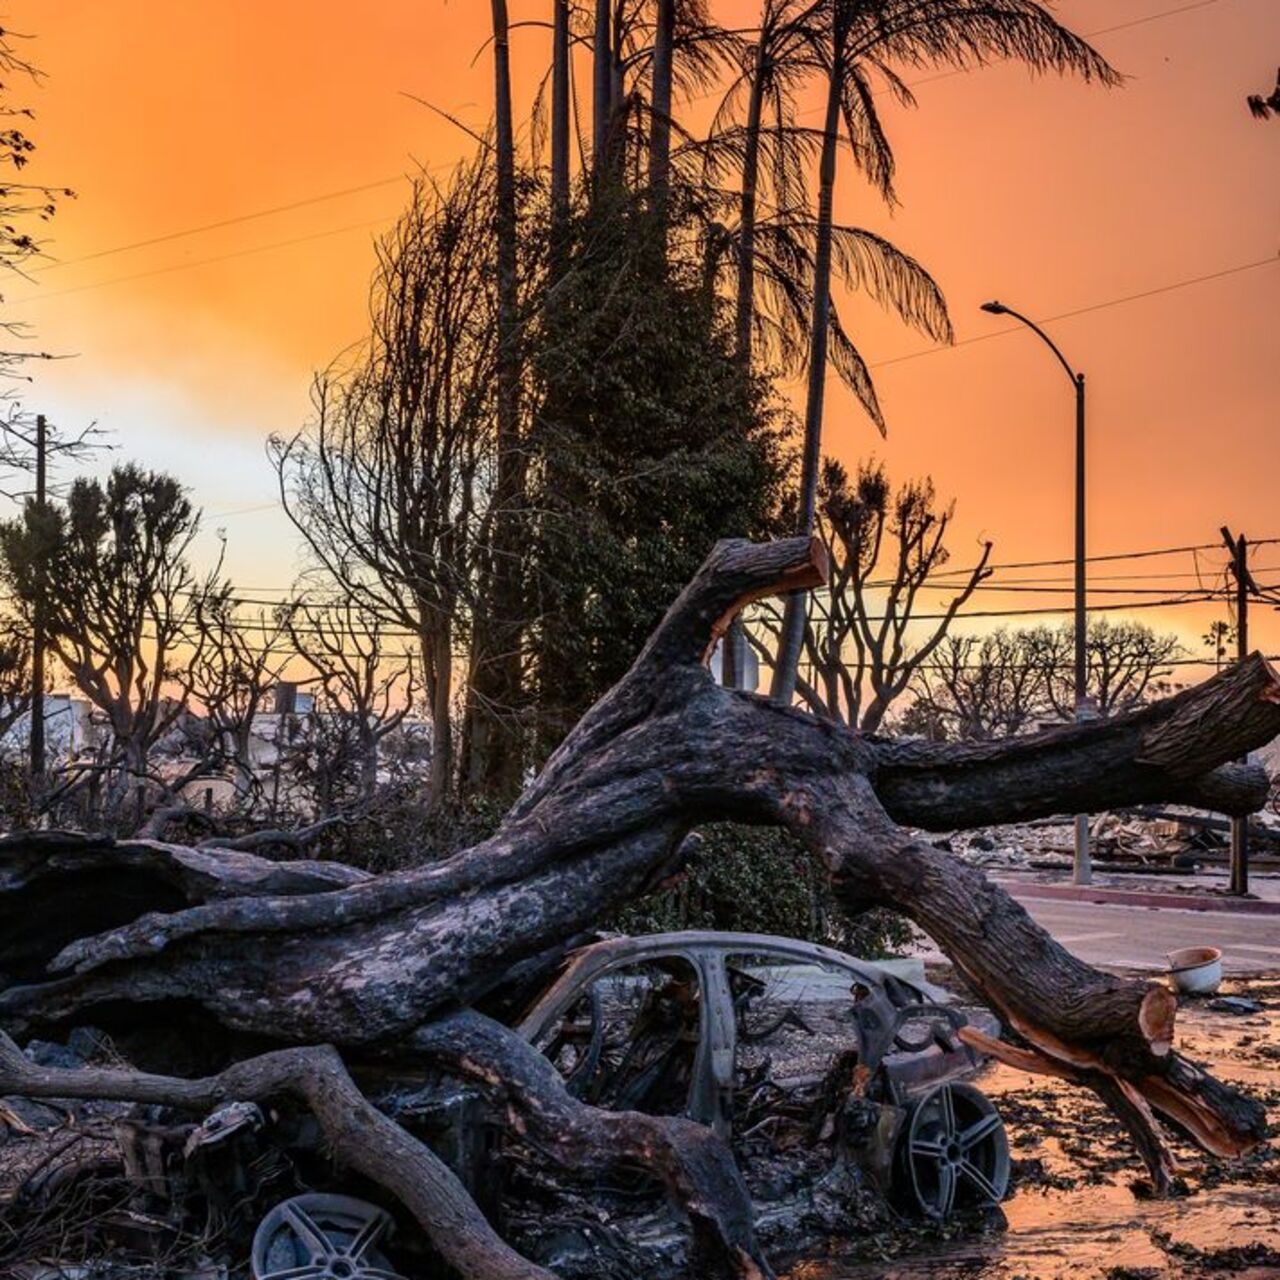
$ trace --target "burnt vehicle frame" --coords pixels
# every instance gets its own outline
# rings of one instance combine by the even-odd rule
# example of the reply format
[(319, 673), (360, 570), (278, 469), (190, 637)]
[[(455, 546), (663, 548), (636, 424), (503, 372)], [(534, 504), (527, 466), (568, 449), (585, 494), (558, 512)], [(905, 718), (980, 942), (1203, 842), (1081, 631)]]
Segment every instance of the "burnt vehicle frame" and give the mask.
[[(986, 1010), (961, 1010), (952, 995), (898, 964), (867, 961), (824, 945), (764, 934), (702, 931), (611, 938), (581, 948), (515, 1026), (520, 1035), (555, 1060), (565, 1041), (576, 1036), (582, 1049), (565, 1075), (570, 1091), (599, 1103), (587, 1090), (600, 1069), (607, 1023), (600, 987), (641, 965), (665, 970), (678, 983), (677, 966), (696, 978), (696, 1033), (685, 1034), (688, 1088), (681, 1112), (730, 1140), (735, 1136), (735, 1095), (741, 1083), (739, 1048), (745, 1040), (765, 1038), (771, 1028), (748, 1032), (747, 1017), (766, 986), (758, 968), (821, 969), (846, 981), (848, 1036), (839, 1086), (864, 1112), (863, 1141), (850, 1144), (850, 1153), (899, 1202), (934, 1219), (949, 1217), (963, 1183), (982, 1203), (998, 1203), (1008, 1183), (1007, 1143), (997, 1111), (979, 1090), (964, 1081), (982, 1066), (983, 1056), (959, 1038), (960, 1028), (972, 1024), (988, 1035), (999, 1035), (999, 1022)], [(801, 990), (793, 1002), (795, 1021), (810, 1034), (802, 1019), (807, 1000)], [(619, 1104), (646, 1110), (644, 1096), (629, 1095)], [(827, 1003), (833, 1003), (834, 985), (828, 982)], [(794, 1016), (784, 1010), (775, 1026)]]
[[(748, 1028), (762, 1001), (766, 967), (790, 986), (801, 1025), (815, 1002), (844, 1009), (839, 1042), (824, 1045), (832, 1060), (827, 1076), (839, 1079), (838, 1098), (826, 1097), (827, 1114), (839, 1112), (838, 1132), (819, 1143), (829, 1164), (849, 1163), (868, 1176), (887, 1200), (915, 1216), (946, 1219), (964, 1189), (971, 1204), (1000, 1201), (1008, 1178), (1007, 1146), (996, 1110), (964, 1079), (978, 1070), (983, 1058), (956, 1034), (967, 1024), (996, 1035), (999, 1026), (988, 1012), (961, 1009), (950, 994), (897, 964), (867, 961), (819, 944), (762, 934), (695, 931), (607, 939), (576, 950), (513, 1026), (518, 1035), (545, 1053), (575, 1009), (586, 1008), (584, 1063), (596, 1062), (608, 1026), (600, 988), (639, 966), (677, 980), (693, 974), (697, 990), (688, 1007), (693, 1035), (682, 1047), (689, 1067), (678, 1110), (729, 1140), (753, 1194), (762, 1229), (782, 1231), (808, 1201), (792, 1194), (756, 1198), (754, 1173), (768, 1141), (742, 1142), (743, 1083), (738, 1049), (788, 1020), (770, 1014), (763, 1027)], [(251, 1254), (255, 1280), (279, 1280), (281, 1274), (387, 1280), (396, 1274), (376, 1250), (377, 1234), (390, 1232), (384, 1208), (337, 1191), (368, 1192), (358, 1184), (318, 1175), (317, 1194), (295, 1195), (276, 1204), (258, 1226)], [(414, 1080), (392, 1070), (370, 1099), (429, 1141), (491, 1213), (503, 1214), (505, 1142), (491, 1123), (482, 1091), (433, 1076)], [(198, 1156), (204, 1184), (236, 1185), (265, 1147), (277, 1147), (292, 1158), (321, 1155), (323, 1145), (307, 1120), (268, 1123), (258, 1108), (233, 1102), (198, 1125), (172, 1130), (184, 1148), (184, 1162)], [(634, 1217), (660, 1271), (667, 1252), (674, 1258), (679, 1232), (665, 1229), (666, 1212), (627, 1192), (616, 1206), (620, 1221)], [(589, 1274), (588, 1250), (558, 1226), (539, 1242), (536, 1223), (512, 1221), (539, 1251), (569, 1274)], [(956, 1144), (966, 1129), (984, 1144), (985, 1159), (974, 1164)], [(816, 1002), (799, 972), (817, 967), (827, 974)], [(834, 1230), (851, 1198), (833, 1204), (827, 1221)], [(584, 1093), (585, 1079), (565, 1078), (570, 1092)], [(794, 1169), (801, 1183), (814, 1165)], [(856, 1181), (842, 1183), (849, 1196), (856, 1195)]]

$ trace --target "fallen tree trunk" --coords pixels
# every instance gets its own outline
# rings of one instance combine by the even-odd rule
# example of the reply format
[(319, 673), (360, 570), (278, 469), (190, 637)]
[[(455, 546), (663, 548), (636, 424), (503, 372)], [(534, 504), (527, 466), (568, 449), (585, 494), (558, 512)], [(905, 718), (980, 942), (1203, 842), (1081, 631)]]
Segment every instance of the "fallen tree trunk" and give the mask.
[[(53, 1098), (106, 1098), (208, 1112), (231, 1100), (263, 1103), (290, 1095), (308, 1106), (341, 1163), (392, 1191), (413, 1214), (440, 1256), (465, 1280), (556, 1280), (551, 1272), (519, 1256), (491, 1228), (458, 1178), (431, 1150), (367, 1102), (332, 1046), (305, 1047), (269, 1053), (237, 1063), (210, 1078), (190, 1080), (134, 1071), (37, 1067), (0, 1031), (0, 1094)], [(772, 1272), (755, 1245), (749, 1196), (727, 1147), (706, 1127), (681, 1118), (604, 1112), (571, 1099), (551, 1064), (504, 1027), (468, 1010), (420, 1030), (410, 1045), (423, 1061), (448, 1065), (458, 1076), (480, 1084), (517, 1119), (517, 1129), (536, 1138), (540, 1149), (575, 1174), (600, 1174), (624, 1165), (645, 1171), (665, 1182), (675, 1205), (691, 1223), (698, 1274), (712, 1280), (771, 1280)]]
[[(980, 872), (910, 838), (899, 825), (948, 829), (1142, 801), (1249, 804), (1257, 781), (1228, 762), (1280, 732), (1280, 683), (1261, 657), (1250, 658), (1200, 686), (1130, 716), (997, 743), (953, 746), (880, 740), (714, 683), (704, 666), (713, 645), (745, 603), (770, 593), (818, 584), (826, 570), (820, 544), (796, 538), (768, 545), (722, 542), (667, 614), (624, 679), (582, 719), (490, 839), (438, 864), (300, 896), (234, 897), (153, 914), (67, 945), (51, 966), (57, 977), (0, 991), (0, 1023), (17, 1033), (89, 1019), (105, 1007), (177, 1001), (196, 1004), (227, 1027), (294, 1044), (333, 1044), (347, 1049), (410, 1044), (455, 1009), (494, 994), (535, 959), (546, 963), (606, 914), (680, 869), (684, 836), (699, 823), (723, 819), (784, 825), (825, 860), (841, 898), (853, 909), (879, 903), (902, 911), (926, 930), (1026, 1045), (996, 1050), (1091, 1087), (1117, 1111), (1137, 1140), (1158, 1187), (1167, 1184), (1169, 1162), (1152, 1111), (1175, 1120), (1212, 1152), (1242, 1152), (1263, 1138), (1263, 1108), (1184, 1061), (1172, 1048), (1175, 1001), (1164, 987), (1102, 975), (1064, 950)], [(734, 1237), (733, 1188), (711, 1176), (714, 1161), (694, 1178), (687, 1153), (641, 1144), (637, 1149), (708, 1208), (690, 1221), (715, 1224), (721, 1243)], [(748, 1234), (738, 1238), (743, 1267), (755, 1266)]]
[(0, 839), (0, 973), (12, 980), (36, 978), (64, 945), (132, 921), (145, 911), (176, 910), (215, 900), (250, 897), (276, 897), (319, 893), (356, 884), (369, 878), (365, 872), (338, 863), (305, 861), (278, 862), (235, 850), (195, 848), (142, 839), (118, 842), (109, 837), (62, 832), (32, 832)]

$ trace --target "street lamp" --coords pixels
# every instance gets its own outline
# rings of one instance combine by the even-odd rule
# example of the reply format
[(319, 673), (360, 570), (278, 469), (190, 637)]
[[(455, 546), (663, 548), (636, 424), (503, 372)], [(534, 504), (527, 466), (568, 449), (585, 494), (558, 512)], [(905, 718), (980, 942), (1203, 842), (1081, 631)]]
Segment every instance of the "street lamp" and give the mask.
[[(1076, 423), (1075, 552), (1074, 623), (1074, 689), (1075, 715), (1077, 722), (1091, 717), (1087, 694), (1087, 659), (1085, 524), (1085, 375), (1074, 370), (1057, 346), (1034, 321), (998, 301), (982, 303), (981, 310), (996, 315), (1008, 315), (1033, 331), (1051, 350), (1071, 380), (1075, 391)], [(1074, 882), (1087, 885), (1091, 880), (1087, 815), (1077, 814), (1075, 821)]]

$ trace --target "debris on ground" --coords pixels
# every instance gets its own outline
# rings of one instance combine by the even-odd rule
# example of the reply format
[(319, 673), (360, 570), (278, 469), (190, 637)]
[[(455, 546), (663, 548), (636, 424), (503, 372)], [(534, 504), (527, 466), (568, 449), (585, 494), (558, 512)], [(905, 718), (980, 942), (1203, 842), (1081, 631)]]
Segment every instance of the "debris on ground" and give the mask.
[[(1095, 871), (1105, 874), (1180, 877), (1226, 865), (1230, 820), (1186, 807), (1100, 813), (1090, 818), (1090, 850)], [(921, 834), (934, 847), (950, 852), (970, 864), (990, 871), (1057, 872), (1071, 868), (1074, 854), (1074, 821), (1068, 816), (940, 834)], [(1267, 812), (1250, 819), (1250, 844), (1253, 864), (1259, 872), (1280, 871), (1280, 818)], [(1215, 891), (1209, 886), (1196, 892)]]
[[(1271, 1113), (1270, 1141), (1245, 1157), (1221, 1161), (1180, 1143), (1176, 1150), (1183, 1169), (1174, 1196), (1149, 1199), (1143, 1171), (1116, 1119), (1099, 1101), (1055, 1081), (993, 1064), (977, 1081), (999, 1106), (1009, 1128), (1013, 1166), (1010, 1194), (1002, 1206), (1008, 1230), (949, 1242), (883, 1240), (837, 1262), (799, 1266), (785, 1280), (1207, 1280), (1211, 1277), (1258, 1280), (1280, 1275), (1280, 980), (1228, 978), (1229, 998), (1258, 1008), (1248, 1016), (1215, 1010), (1212, 1001), (1186, 1002), (1179, 1011), (1179, 1048), (1261, 1097)], [(956, 985), (945, 971), (930, 969), (931, 978)]]
[(1256, 1000), (1235, 996), (1217, 997), (1209, 1002), (1207, 1007), (1216, 1012), (1223, 1012), (1238, 1015), (1255, 1014), (1261, 1012), (1261, 1006)]

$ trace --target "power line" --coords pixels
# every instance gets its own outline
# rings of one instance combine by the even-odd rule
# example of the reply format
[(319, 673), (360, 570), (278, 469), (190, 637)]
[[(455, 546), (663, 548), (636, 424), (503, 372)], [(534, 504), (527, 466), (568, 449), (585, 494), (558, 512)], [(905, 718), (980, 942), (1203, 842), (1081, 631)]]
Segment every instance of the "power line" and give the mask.
[[(1048, 586), (1034, 586), (1018, 584), (1006, 584), (983, 581), (973, 587), (974, 592), (992, 592), (1022, 594), (1070, 594), (1074, 589), (1072, 584)], [(1145, 596), (1167, 596), (1171, 588), (1167, 586), (1147, 588), (1126, 586), (1108, 587), (1098, 587), (1090, 585), (1087, 591), (1090, 597), (1102, 595)], [(919, 588), (956, 592), (962, 589), (958, 583), (921, 582)], [(1204, 589), (1189, 586), (1187, 590)]]
[[(1162, 581), (1168, 583), (1181, 579), (1189, 580), (1186, 589), (1191, 590), (1202, 586), (1204, 576), (1192, 570), (1164, 573), (1104, 574), (1090, 574), (1089, 583), (1112, 582), (1138, 583), (1150, 581)], [(270, 603), (274, 601), (254, 601), (252, 597), (262, 595), (277, 596), (282, 604), (289, 599), (291, 588), (287, 586), (257, 584), (240, 588), (248, 595), (242, 598), (251, 603)], [(1071, 575), (1056, 577), (1042, 577), (1010, 579), (1010, 584), (1072, 587), (1074, 580)], [(1280, 573), (1280, 565), (1255, 568), (1254, 573)], [(979, 583), (979, 589), (992, 589), (990, 583)], [(1172, 586), (1166, 586), (1166, 590), (1177, 590)], [(955, 590), (952, 585), (945, 588)]]
[[(1157, 558), (1177, 554), (1223, 550), (1219, 542), (1165, 547), (1096, 555), (1086, 557), (1086, 564), (1112, 563), (1131, 560)], [(1005, 562), (985, 566), (994, 573), (1009, 570), (1061, 567), (1073, 567), (1076, 561), (1072, 558), (1029, 561)], [(1110, 580), (1140, 580), (1195, 576), (1191, 571), (1186, 571), (1176, 574), (1117, 575)], [(972, 574), (977, 565), (966, 568), (939, 570), (934, 576), (967, 576)], [(1280, 537), (1252, 539), (1250, 545), (1254, 547), (1280, 544)], [(291, 588), (260, 587), (244, 589), (265, 592), (288, 592)], [(868, 581), (868, 586), (875, 587), (893, 584), (886, 579)], [(1073, 582), (1073, 578), (1065, 577), (1060, 580), (1067, 583)], [(276, 603), (273, 601), (255, 601), (255, 603)]]
[[(1119, 587), (1094, 589), (1094, 594), (1122, 594), (1126, 596), (1158, 595), (1158, 599), (1150, 601), (1140, 599), (1097, 606), (1097, 611), (1120, 609), (1127, 607), (1141, 608), (1211, 601), (1219, 598), (1220, 592), (1196, 585), (1175, 596), (1168, 595), (1170, 588)], [(245, 588), (231, 592), (230, 601), (237, 606), (286, 607), (300, 600), (286, 588)], [(1161, 557), (1176, 554), (1221, 549), (1219, 544), (1209, 543), (1104, 554), (1086, 558), (1088, 563), (1104, 563)], [(312, 590), (302, 593), (301, 600), (308, 608), (333, 609), (341, 607), (347, 599), (346, 594), (333, 589)], [(977, 590), (1049, 592), (1068, 589), (1048, 585), (1041, 587), (1015, 580), (1012, 584), (979, 582)], [(1063, 608), (1044, 606), (996, 612), (962, 613), (956, 617), (1022, 616), (1065, 612)], [(1011, 562), (988, 566), (991, 571), (1075, 565), (1072, 559)], [(1190, 572), (1168, 575), (1120, 575), (1111, 579), (1127, 581), (1195, 577)], [(970, 576), (976, 567), (938, 570), (933, 577)], [(893, 586), (891, 579), (872, 579), (864, 586), (875, 589)], [(954, 591), (958, 586), (950, 583), (926, 582), (921, 586)], [(1280, 543), (1280, 538), (1253, 539), (1251, 545), (1255, 547)], [(381, 635), (417, 638), (415, 632), (406, 631), (383, 631)], [(933, 615), (915, 615), (918, 620), (936, 620)], [(13, 602), (15, 596), (0, 596), (0, 602)], [(1279, 566), (1255, 572), (1280, 571)], [(1266, 590), (1280, 590), (1278, 585)]]
[(1195, 2), (1178, 7), (1160, 11), (1110, 26), (1084, 33), (1085, 39), (1112, 33), (1147, 24), (1164, 18), (1181, 15), (1192, 11), (1209, 7), (1219, 2), (1219, 0), (1195, 0)]
[(219, 220), (92, 252), (76, 258), (51, 262), (43, 266), (30, 269), (27, 274), (44, 274), (123, 253), (130, 252), (229, 227), (400, 183), (405, 180), (406, 175), (402, 174), (394, 177), (381, 179), (359, 185), (295, 200), (285, 204), (232, 216)]
[[(1088, 556), (1085, 563), (1090, 564), (1153, 558), (1171, 555), (1221, 549), (1221, 543), (1208, 543)], [(1075, 563), (1074, 557), (1035, 561), (1010, 562), (986, 566), (993, 571), (1016, 569), (1058, 567), (1073, 567)], [(972, 575), (976, 566), (967, 568), (948, 570), (939, 570), (935, 576), (945, 576)], [(1280, 542), (1280, 538), (1257, 539), (1252, 545), (1271, 545)]]
[[(1121, 296), (1038, 319), (1037, 324), (1045, 325), (1223, 278), (1280, 262), (1280, 256), (1274, 256), (1239, 264), (1199, 276), (1190, 277), (1131, 294)], [(963, 339), (946, 346), (934, 347), (869, 363), (869, 369), (882, 368), (950, 351), (962, 347), (1015, 333), (1026, 332), (1022, 326), (1012, 326)]]
[[(954, 620), (1062, 615), (1071, 611), (1071, 606), (1042, 606), (1004, 610), (982, 610), (949, 614), (910, 614), (908, 620), (914, 622), (943, 620), (954, 616)], [(1199, 592), (1165, 597), (1155, 600), (1131, 600), (1102, 604), (1090, 609), (1091, 613), (1171, 607), (1193, 604), (1217, 602), (1220, 597), (1218, 592)], [(238, 620), (229, 624), (233, 630), (275, 634), (283, 629), (260, 621)], [(377, 631), (379, 639), (420, 639), (413, 630), (388, 628)], [(296, 626), (292, 628), (299, 634), (328, 635), (338, 628)], [(353, 636), (369, 637), (375, 634), (372, 630), (342, 624), (340, 629)], [(285, 602), (252, 601), (241, 597), (232, 597), (235, 604), (281, 604)], [(311, 608), (335, 608), (338, 603), (311, 602)], [(867, 622), (881, 622), (886, 620), (883, 615), (868, 615)]]
[[(1152, 600), (1130, 601), (1109, 603), (1092, 607), (1088, 612), (1093, 613), (1172, 607), (1216, 601), (1218, 596), (1209, 592), (1195, 595), (1184, 595)], [(1004, 610), (984, 610), (956, 613), (953, 620), (1005, 618), (1062, 615), (1072, 612), (1072, 605), (1057, 607), (1039, 607)], [(953, 616), (946, 613), (930, 614), (911, 614), (909, 620), (913, 622), (942, 621)], [(883, 616), (867, 618), (873, 622), (880, 622), (885, 620)]]
[(137, 280), (210, 265), (262, 253), (385, 224), (389, 220), (389, 216), (262, 245), (234, 251), (194, 261), (184, 262), (113, 278), (108, 280), (30, 296), (10, 302), (8, 306), (19, 306), (113, 286)]

